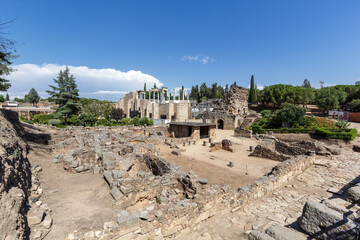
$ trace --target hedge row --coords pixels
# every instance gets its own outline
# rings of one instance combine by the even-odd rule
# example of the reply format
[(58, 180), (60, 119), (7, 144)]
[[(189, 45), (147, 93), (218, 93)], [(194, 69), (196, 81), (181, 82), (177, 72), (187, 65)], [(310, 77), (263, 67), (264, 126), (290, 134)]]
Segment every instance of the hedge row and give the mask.
[(310, 133), (314, 132), (314, 129), (298, 128), (289, 128), (271, 129), (264, 129), (260, 126), (252, 126), (252, 130), (254, 134), (256, 133), (261, 134), (265, 132), (265, 131), (268, 132), (272, 131), (274, 133)]
[(256, 125), (251, 127), (254, 134), (259, 133), (257, 134), (262, 134), (265, 132), (269, 132), (271, 131), (275, 133), (314, 133), (327, 139), (340, 139), (348, 141), (350, 140), (354, 140), (357, 136), (358, 132), (357, 129), (342, 129), (344, 130), (336, 129), (328, 129), (318, 128), (312, 129), (298, 128), (288, 129), (290, 128), (270, 129), (264, 129), (260, 126)]
[(357, 136), (358, 132), (357, 129), (345, 129), (341, 131), (336, 131), (333, 129), (329, 129), (315, 128), (315, 133), (318, 135), (323, 137), (327, 139), (340, 139), (348, 141), (350, 140), (354, 140)]

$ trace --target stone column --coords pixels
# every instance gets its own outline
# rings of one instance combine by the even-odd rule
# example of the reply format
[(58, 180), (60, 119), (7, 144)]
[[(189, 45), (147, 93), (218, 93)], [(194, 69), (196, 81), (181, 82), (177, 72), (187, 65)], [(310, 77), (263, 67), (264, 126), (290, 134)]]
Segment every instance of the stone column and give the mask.
[(187, 90), (187, 99), (188, 103), (190, 101), (189, 98), (190, 92), (191, 91)]
[(160, 92), (158, 92), (158, 102), (160, 102)]
[(173, 102), (175, 102), (176, 96), (176, 91), (177, 90), (173, 89)]

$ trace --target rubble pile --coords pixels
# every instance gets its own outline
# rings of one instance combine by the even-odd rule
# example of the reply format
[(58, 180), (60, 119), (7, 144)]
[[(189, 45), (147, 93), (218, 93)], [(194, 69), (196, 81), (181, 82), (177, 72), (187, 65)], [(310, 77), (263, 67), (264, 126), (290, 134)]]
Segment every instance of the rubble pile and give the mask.
[(340, 155), (342, 152), (342, 148), (335, 146), (328, 146), (318, 141), (301, 141), (297, 143), (288, 143), (280, 141), (275, 138), (265, 139), (268, 141), (264, 141), (264, 143), (257, 145), (254, 150), (249, 156), (252, 156), (266, 158), (278, 161), (284, 161), (294, 156), (310, 155), (314, 154), (323, 156)]

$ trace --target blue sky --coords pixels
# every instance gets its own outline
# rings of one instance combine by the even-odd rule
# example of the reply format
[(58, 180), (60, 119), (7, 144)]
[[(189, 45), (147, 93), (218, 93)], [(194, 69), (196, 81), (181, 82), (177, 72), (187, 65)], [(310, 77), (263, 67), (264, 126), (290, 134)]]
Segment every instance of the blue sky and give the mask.
[(58, 70), (68, 65), (77, 79), (82, 96), (117, 100), (126, 92), (140, 88), (146, 80), (150, 86), (155, 82), (173, 88), (183, 85), (187, 87), (205, 82), (209, 85), (217, 81), (220, 85), (230, 84), (235, 81), (240, 85), (247, 87), (252, 73), (258, 85), (264, 86), (279, 83), (298, 85), (307, 77), (315, 87), (321, 80), (328, 84), (352, 84), (360, 78), (360, 1), (334, 0), (284, 0), (260, 1), (166, 0), (130, 0), (126, 1), (64, 0), (0, 0), (1, 21), (15, 20), (6, 28), (7, 37), (17, 41), (16, 49), (20, 57), (13, 62), (18, 71), (9, 77), (13, 82), (13, 87), (9, 89), (10, 96), (21, 95), (34, 87), (43, 94), (47, 90)]

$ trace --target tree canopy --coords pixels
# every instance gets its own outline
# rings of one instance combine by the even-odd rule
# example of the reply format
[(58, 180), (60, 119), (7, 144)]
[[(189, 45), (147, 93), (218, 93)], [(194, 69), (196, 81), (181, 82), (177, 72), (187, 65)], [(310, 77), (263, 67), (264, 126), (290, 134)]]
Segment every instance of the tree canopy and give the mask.
[(40, 97), (37, 92), (34, 88), (31, 88), (31, 89), (28, 94), (27, 99), (27, 101), (33, 104), (34, 105), (35, 105), (39, 102), (40, 98)]
[(69, 68), (67, 66), (64, 71), (60, 70), (58, 77), (53, 80), (57, 85), (55, 86), (49, 85), (52, 89), (52, 91), (47, 91), (51, 99), (55, 101), (56, 104), (60, 104), (55, 115), (55, 116), (60, 118), (64, 118), (65, 120), (73, 115), (78, 113), (80, 109), (79, 107), (78, 100), (79, 100), (78, 95), (79, 89), (78, 91), (74, 76), (70, 72)]

